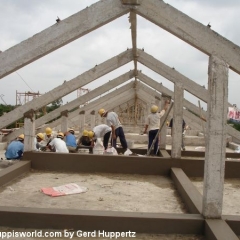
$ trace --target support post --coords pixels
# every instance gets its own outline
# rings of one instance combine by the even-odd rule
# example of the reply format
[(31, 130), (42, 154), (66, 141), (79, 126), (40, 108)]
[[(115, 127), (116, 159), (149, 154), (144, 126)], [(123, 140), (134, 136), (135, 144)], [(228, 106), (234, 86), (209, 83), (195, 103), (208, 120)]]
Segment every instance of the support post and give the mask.
[(35, 134), (35, 113), (33, 109), (32, 109), (25, 113), (24, 114), (24, 151), (31, 151), (35, 150), (34, 142)]
[(224, 178), (225, 166), (226, 140), (227, 115), (228, 85), (228, 67), (226, 63), (215, 56), (211, 56), (209, 59), (208, 80), (208, 88), (209, 92), (208, 99), (207, 124), (206, 135), (206, 149), (205, 154), (204, 177), (203, 202), (203, 215), (207, 218), (221, 218), (223, 201)]
[(95, 115), (95, 111), (93, 111), (95, 110), (91, 111), (90, 116), (91, 114), (91, 121), (90, 119), (91, 125), (91, 131), (95, 126), (95, 122), (96, 118)]
[(174, 96), (175, 102), (174, 100), (173, 114), (173, 118), (172, 137), (172, 144), (171, 157), (174, 158), (181, 158), (181, 153), (182, 137), (182, 132), (183, 112), (183, 93), (184, 95), (183, 87), (181, 83), (175, 83), (174, 86)]
[[(162, 149), (166, 149), (166, 141), (167, 127), (165, 122), (160, 133), (159, 149), (164, 150)], [(160, 103), (160, 99), (157, 99), (155, 96), (155, 103), (159, 105), (157, 105), (158, 107), (161, 103), (161, 111), (163, 108), (164, 110), (165, 102), (170, 98), (163, 95), (162, 96), (161, 101)]]
[(81, 135), (83, 131), (85, 128), (85, 111), (80, 111), (79, 114), (80, 119), (79, 120), (79, 134)]
[(61, 114), (61, 131), (64, 133), (68, 131), (68, 110), (64, 110), (66, 111), (62, 111)]

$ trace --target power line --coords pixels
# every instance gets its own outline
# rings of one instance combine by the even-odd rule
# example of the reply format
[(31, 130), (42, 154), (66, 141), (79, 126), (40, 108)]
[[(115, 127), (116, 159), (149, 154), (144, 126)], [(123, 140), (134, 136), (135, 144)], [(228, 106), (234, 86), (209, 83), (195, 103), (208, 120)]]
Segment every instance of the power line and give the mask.
[(17, 71), (16, 72), (19, 76), (30, 89), (33, 93), (34, 91), (33, 90), (26, 82)]

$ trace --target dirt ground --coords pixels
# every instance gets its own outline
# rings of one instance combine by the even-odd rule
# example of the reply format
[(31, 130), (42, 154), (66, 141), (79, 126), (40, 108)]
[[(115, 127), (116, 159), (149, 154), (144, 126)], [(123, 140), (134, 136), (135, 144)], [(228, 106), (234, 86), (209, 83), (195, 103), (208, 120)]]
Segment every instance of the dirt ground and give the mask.
[[(240, 215), (240, 179), (225, 179), (224, 186), (223, 203), (223, 207), (222, 214), (225, 215)], [(191, 180), (201, 194), (203, 194), (203, 179), (197, 178), (192, 178)]]
[[(112, 174), (80, 174), (33, 171), (22, 176), (18, 179), (5, 186), (0, 188), (0, 201), (2, 206), (34, 207), (72, 209), (106, 210), (117, 211), (140, 212), (182, 213), (186, 213), (184, 206), (171, 180), (168, 178), (160, 176), (155, 176)], [(74, 182), (82, 186), (87, 187), (88, 191), (84, 193), (59, 197), (50, 197), (44, 194), (39, 190), (43, 187), (50, 187), (63, 185), (64, 184)], [(148, 234), (137, 234), (134, 239), (139, 240), (203, 240), (203, 236), (187, 235), (170, 235)], [(81, 237), (81, 239), (111, 239), (108, 237), (99, 237)], [(29, 240), (40, 239), (70, 239), (68, 238), (38, 238), (30, 237)], [(0, 231), (13, 231), (13, 229), (5, 228), (0, 228)], [(14, 231), (31, 231), (31, 229), (14, 229)], [(129, 240), (133, 237), (118, 238)], [(79, 239), (80, 237), (75, 236), (71, 239)], [(13, 238), (8, 239), (27, 239), (25, 238)], [(55, 230), (46, 230), (50, 232)]]
[[(127, 211), (132, 212), (150, 212), (173, 213), (185, 213), (186, 211), (182, 202), (171, 180), (168, 178), (160, 176), (155, 176), (112, 174), (89, 174), (46, 172), (34, 171), (23, 176), (4, 187), (0, 187), (0, 201), (2, 206), (34, 207), (53, 208), (95, 210)], [(59, 197), (50, 197), (42, 193), (40, 189), (44, 187), (56, 187), (69, 183), (76, 183), (80, 186), (87, 187), (88, 191), (84, 193)]]

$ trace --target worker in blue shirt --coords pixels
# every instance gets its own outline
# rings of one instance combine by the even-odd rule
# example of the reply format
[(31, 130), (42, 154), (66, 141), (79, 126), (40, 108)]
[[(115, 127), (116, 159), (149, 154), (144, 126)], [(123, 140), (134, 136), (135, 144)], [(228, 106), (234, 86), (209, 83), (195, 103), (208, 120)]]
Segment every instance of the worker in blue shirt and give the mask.
[(75, 133), (73, 129), (69, 129), (68, 132), (67, 132), (63, 135), (65, 135), (65, 141), (68, 149), (70, 153), (76, 153), (77, 151), (77, 146), (76, 139), (74, 133)]
[(17, 139), (11, 142), (8, 146), (5, 153), (5, 156), (7, 160), (18, 160), (22, 157), (24, 150), (24, 143), (23, 145), (24, 139), (24, 134), (20, 134)]

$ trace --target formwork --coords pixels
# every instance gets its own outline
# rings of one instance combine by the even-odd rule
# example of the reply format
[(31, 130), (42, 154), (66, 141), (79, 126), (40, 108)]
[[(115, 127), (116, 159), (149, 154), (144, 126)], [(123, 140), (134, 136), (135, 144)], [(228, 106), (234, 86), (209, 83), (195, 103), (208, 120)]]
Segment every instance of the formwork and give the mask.
[[(240, 234), (240, 219), (237, 201), (233, 208), (237, 208), (229, 213), (223, 209), (222, 219), (204, 219), (202, 212), (202, 182), (204, 174), (204, 152), (195, 152), (188, 151), (182, 152), (182, 158), (174, 159), (170, 157), (171, 151), (162, 150), (159, 157), (146, 157), (117, 155), (119, 156), (84, 154), (64, 154), (41, 152), (25, 152), (23, 160), (0, 171), (0, 180), (1, 188), (0, 227), (11, 229), (47, 229), (76, 231), (80, 229), (84, 231), (129, 232), (135, 232), (140, 236), (145, 235), (137, 239), (237, 239)], [(20, 181), (28, 180), (27, 184), (34, 183), (34, 178), (39, 177), (41, 172), (43, 184), (45, 179), (44, 174), (51, 174), (53, 187), (59, 180), (53, 177), (60, 173), (61, 180), (66, 176), (76, 176), (81, 183), (91, 184), (91, 176), (99, 176), (107, 179), (103, 185), (104, 193), (92, 192), (92, 197), (94, 193), (98, 202), (93, 208), (86, 208), (83, 203), (91, 200), (81, 197), (82, 201), (75, 207), (61, 207), (61, 204), (48, 204), (38, 207), (38, 203), (43, 201), (44, 196), (49, 201), (49, 197), (37, 192), (37, 188), (31, 193), (40, 196), (33, 199), (26, 194), (26, 199), (19, 199), (17, 205), (10, 199), (15, 196), (17, 202), (17, 192), (5, 196), (4, 190), (14, 188), (17, 183), (24, 190), (25, 183)], [(225, 183), (234, 178), (236, 189), (240, 186), (240, 162), (238, 153), (226, 153), (225, 174)], [(123, 197), (118, 198), (119, 189), (109, 179), (127, 183), (123, 186), (124, 192)], [(149, 194), (147, 184), (153, 184), (159, 187), (151, 193), (154, 199), (148, 202), (144, 197)], [(111, 207), (102, 205), (102, 201), (111, 204), (106, 200), (109, 195), (108, 187), (115, 190)], [(164, 186), (175, 192), (162, 202), (163, 195), (162, 190)], [(67, 202), (75, 201), (73, 197), (66, 196), (50, 201)], [(181, 205), (173, 209), (167, 207), (169, 201), (176, 201)], [(135, 201), (131, 196), (130, 192), (134, 192), (137, 202), (142, 203), (139, 208), (134, 209)], [(142, 149), (135, 149), (134, 152), (141, 154)], [(161, 203), (164, 211), (157, 209)], [(145, 183), (138, 186), (138, 182)], [(171, 238), (174, 234), (175, 238)]]

